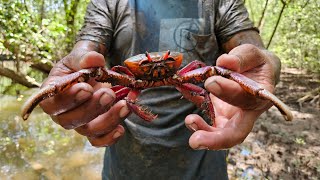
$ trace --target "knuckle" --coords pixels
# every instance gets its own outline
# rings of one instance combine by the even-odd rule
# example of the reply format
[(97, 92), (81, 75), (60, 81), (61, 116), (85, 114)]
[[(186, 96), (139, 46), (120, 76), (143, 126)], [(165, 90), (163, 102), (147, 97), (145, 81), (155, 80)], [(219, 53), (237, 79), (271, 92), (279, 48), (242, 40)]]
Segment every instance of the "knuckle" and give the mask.
[(54, 116), (54, 117), (57, 117), (53, 120), (63, 128), (67, 130), (69, 130), (77, 128), (79, 125), (78, 126), (77, 121), (73, 120), (74, 121), (68, 121), (60, 119), (58, 116)]
[(95, 147), (107, 147), (111, 145), (112, 145), (112, 143), (103, 141), (99, 138), (92, 138), (88, 137), (88, 139), (91, 145)]
[(92, 131), (89, 125), (87, 124), (85, 124), (79, 127), (75, 128), (75, 132), (76, 131), (80, 134), (84, 136), (89, 136), (87, 137), (92, 136), (92, 132), (91, 134)]

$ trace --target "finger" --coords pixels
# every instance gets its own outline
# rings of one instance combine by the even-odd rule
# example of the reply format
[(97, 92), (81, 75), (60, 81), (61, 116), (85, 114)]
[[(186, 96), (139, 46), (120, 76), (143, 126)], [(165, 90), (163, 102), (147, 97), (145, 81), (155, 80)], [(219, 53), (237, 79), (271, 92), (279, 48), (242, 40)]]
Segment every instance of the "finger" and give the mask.
[(125, 130), (123, 126), (122, 125), (118, 125), (113, 131), (107, 134), (101, 136), (93, 137), (88, 137), (88, 139), (92, 146), (99, 147), (103, 147), (110, 146), (117, 142), (117, 141), (125, 132)]
[(94, 51), (89, 51), (91, 52), (88, 52), (82, 56), (79, 63), (80, 69), (82, 69), (94, 67), (104, 67), (106, 65), (105, 60), (103, 55), (99, 53)]
[(267, 59), (266, 55), (258, 48), (256, 46), (249, 44), (244, 44), (240, 46), (238, 46), (230, 51), (229, 54), (224, 54), (219, 57), (216, 64), (218, 66), (224, 67), (231, 70), (241, 73), (250, 70), (263, 64), (266, 63)]
[(67, 90), (62, 93), (60, 93), (51, 98), (49, 98), (45, 100), (40, 103), (41, 108), (48, 114), (55, 115), (57, 115), (70, 110), (78, 106), (90, 98), (93, 94), (93, 87), (86, 83), (79, 83), (74, 85), (69, 89)]
[(96, 118), (96, 117), (105, 112), (110, 108), (112, 104), (115, 99), (115, 95), (113, 91), (110, 89), (106, 88), (102, 88), (100, 89), (94, 93), (90, 99), (79, 106), (69, 111), (56, 115), (51, 115), (52, 119), (66, 129), (73, 129), (80, 126), (85, 124)]
[(269, 105), (268, 101), (260, 99), (248, 93), (236, 82), (225, 78), (220, 76), (212, 76), (205, 81), (205, 88), (211, 93), (215, 96), (224, 101), (232, 105), (245, 109), (263, 109), (267, 107), (267, 103)]
[(87, 136), (91, 137), (92, 136), (98, 136), (109, 133), (115, 129), (125, 118), (129, 113), (130, 111), (127, 106), (125, 100), (121, 100), (114, 105), (105, 113), (99, 116), (93, 120), (86, 124), (75, 129), (78, 133)]
[(200, 129), (208, 131), (211, 131), (212, 129), (212, 127), (206, 123), (203, 119), (203, 118), (196, 114), (191, 114), (187, 116), (185, 120), (185, 124), (189, 130), (193, 131), (194, 132)]
[[(234, 115), (228, 122), (224, 128), (216, 128), (212, 131), (200, 130), (200, 129), (194, 133), (192, 135), (189, 140), (189, 145), (194, 149), (206, 149), (217, 150), (230, 148), (244, 141), (244, 140), (250, 132), (253, 126), (256, 116), (254, 113), (249, 113), (249, 115), (245, 115), (249, 112), (242, 112), (240, 111)], [(244, 119), (244, 114), (246, 117)], [(216, 118), (221, 118), (220, 116)]]

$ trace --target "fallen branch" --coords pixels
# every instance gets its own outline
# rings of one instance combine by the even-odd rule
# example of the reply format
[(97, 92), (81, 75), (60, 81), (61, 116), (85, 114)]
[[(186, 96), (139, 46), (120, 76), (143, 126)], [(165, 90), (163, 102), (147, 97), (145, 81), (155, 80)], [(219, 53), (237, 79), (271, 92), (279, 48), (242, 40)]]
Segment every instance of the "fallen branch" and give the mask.
[(315, 102), (319, 101), (320, 89), (320, 87), (317, 88), (307, 93), (306, 94), (306, 95), (298, 99), (297, 101), (299, 104), (300, 108), (302, 108), (302, 104), (308, 101), (310, 101), (310, 103), (317, 103)]
[(32, 78), (26, 75), (20, 74), (22, 73), (18, 73), (10, 69), (3, 67), (0, 66), (0, 76), (4, 76), (8, 78), (9, 78), (15, 82), (20, 84), (29, 88), (40, 87), (40, 83), (37, 82)]
[(41, 62), (37, 63), (31, 64), (31, 68), (33, 68), (42, 72), (46, 74), (49, 74), (50, 70), (52, 69), (53, 65), (48, 63), (42, 63)]

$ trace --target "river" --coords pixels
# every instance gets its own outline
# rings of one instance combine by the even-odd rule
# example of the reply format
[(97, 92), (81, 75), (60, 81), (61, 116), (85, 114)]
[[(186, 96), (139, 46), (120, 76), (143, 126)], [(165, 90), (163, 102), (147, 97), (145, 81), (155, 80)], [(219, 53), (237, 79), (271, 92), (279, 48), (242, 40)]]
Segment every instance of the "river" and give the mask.
[[(0, 98), (0, 179), (49, 179), (75, 179), (79, 180), (84, 179), (101, 179), (101, 172), (104, 148), (93, 148), (88, 141), (83, 137), (71, 130), (66, 130), (55, 124), (38, 106), (26, 122), (20, 116), (20, 110), (23, 103), (28, 95), (13, 96), (1, 95)], [(30, 95), (33, 91), (29, 91), (25, 93)]]

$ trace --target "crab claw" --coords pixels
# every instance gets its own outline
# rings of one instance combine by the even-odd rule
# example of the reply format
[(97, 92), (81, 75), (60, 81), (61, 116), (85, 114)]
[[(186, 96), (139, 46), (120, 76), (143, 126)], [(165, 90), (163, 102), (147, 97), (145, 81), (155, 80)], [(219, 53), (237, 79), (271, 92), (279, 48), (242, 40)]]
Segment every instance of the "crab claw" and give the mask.
[(137, 97), (140, 93), (140, 91), (135, 90), (131, 90), (128, 95), (126, 99), (128, 108), (137, 115), (144, 120), (149, 122), (157, 118), (157, 115), (152, 114), (147, 108), (143, 107), (136, 103), (137, 101)]
[(184, 98), (192, 102), (200, 109), (201, 109), (204, 114), (210, 119), (213, 126), (217, 125), (216, 124), (215, 121), (215, 113), (213, 105), (208, 92), (204, 89), (200, 87), (190, 83), (185, 83), (176, 87), (177, 90), (180, 91)]

